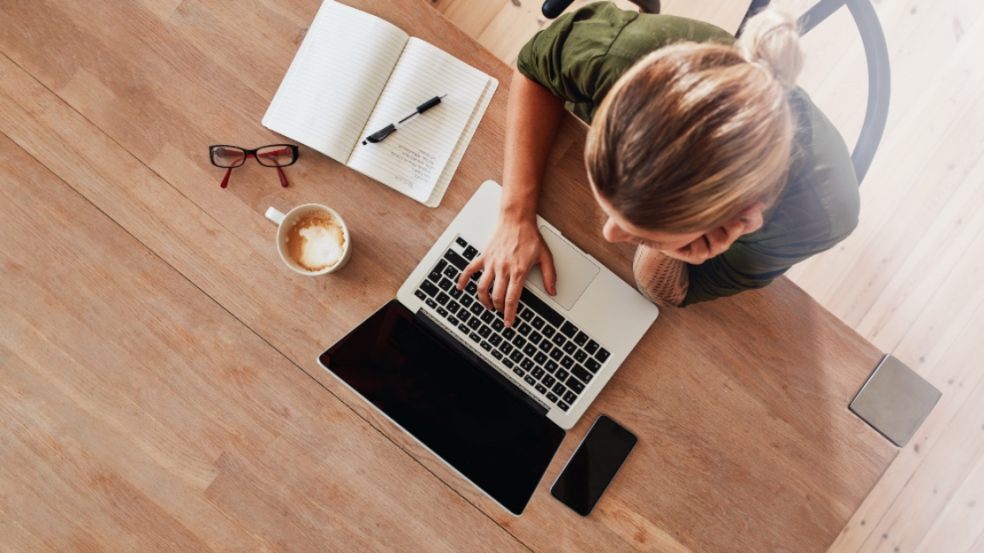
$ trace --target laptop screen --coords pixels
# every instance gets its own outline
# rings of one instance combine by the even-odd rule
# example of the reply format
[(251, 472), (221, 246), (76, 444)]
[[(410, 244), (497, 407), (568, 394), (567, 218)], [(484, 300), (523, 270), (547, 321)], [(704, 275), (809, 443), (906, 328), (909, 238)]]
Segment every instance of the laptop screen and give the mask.
[(394, 300), (379, 310), (348, 335), (321, 355), (320, 360), (325, 367), (512, 513), (521, 514), (563, 438), (565, 432), (546, 417), (544, 409), (539, 409), (512, 384), (469, 352), (452, 347), (436, 336), (439, 331), (420, 321), (403, 305)]

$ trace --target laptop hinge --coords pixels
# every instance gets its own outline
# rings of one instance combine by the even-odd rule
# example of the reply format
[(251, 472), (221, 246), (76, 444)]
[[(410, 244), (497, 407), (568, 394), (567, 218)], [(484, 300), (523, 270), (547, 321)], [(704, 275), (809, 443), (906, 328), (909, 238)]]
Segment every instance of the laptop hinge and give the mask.
[(511, 393), (521, 399), (542, 415), (546, 415), (549, 409), (524, 392), (519, 386), (503, 375), (496, 369), (487, 363), (484, 359), (471, 349), (470, 344), (463, 343), (452, 335), (440, 324), (432, 319), (429, 313), (419, 308), (414, 315), (418, 322), (440, 341), (465, 358), (468, 362), (486, 372), (499, 384)]

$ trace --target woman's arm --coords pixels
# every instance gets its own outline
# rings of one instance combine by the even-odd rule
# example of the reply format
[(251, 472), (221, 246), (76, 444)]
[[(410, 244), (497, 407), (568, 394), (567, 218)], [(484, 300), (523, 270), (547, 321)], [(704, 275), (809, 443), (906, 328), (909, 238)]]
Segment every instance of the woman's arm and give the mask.
[(649, 247), (639, 245), (633, 268), (635, 279), (642, 293), (651, 301), (661, 306), (679, 306), (686, 296), (689, 288), (688, 264), (684, 262), (665, 255), (660, 251)]
[(536, 265), (540, 264), (547, 292), (556, 294), (556, 277), (551, 254), (538, 230), (536, 216), (541, 179), (552, 144), (563, 113), (563, 101), (517, 70), (513, 73), (508, 100), (504, 155), (504, 167), (501, 209), (498, 227), (483, 254), (470, 263), (459, 279), (458, 288), (463, 288), (473, 273), (483, 271), (477, 284), (479, 299), (488, 308), (503, 311), (506, 326), (512, 325), (527, 272)]

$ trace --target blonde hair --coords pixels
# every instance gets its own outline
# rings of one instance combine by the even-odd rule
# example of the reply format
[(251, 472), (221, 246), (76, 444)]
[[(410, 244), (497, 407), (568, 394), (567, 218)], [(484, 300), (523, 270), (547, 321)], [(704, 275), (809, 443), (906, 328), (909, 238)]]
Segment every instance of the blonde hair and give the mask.
[(585, 154), (587, 171), (595, 188), (628, 221), (641, 228), (678, 233), (703, 231), (720, 226), (757, 201), (772, 205), (783, 189), (792, 153), (795, 121), (787, 98), (803, 62), (794, 18), (770, 7), (746, 21), (744, 32), (734, 45), (683, 42), (664, 47), (642, 58), (616, 82), (598, 109), (589, 132)]

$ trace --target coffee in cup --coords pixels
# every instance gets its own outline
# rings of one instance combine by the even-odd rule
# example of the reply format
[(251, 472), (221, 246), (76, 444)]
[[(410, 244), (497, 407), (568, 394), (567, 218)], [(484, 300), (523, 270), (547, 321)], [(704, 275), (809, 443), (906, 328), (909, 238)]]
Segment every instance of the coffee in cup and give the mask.
[(277, 245), (281, 258), (290, 268), (299, 273), (309, 275), (317, 275), (330, 273), (340, 268), (347, 260), (351, 251), (350, 239), (347, 227), (339, 215), (328, 207), (317, 204), (306, 204), (293, 208), (286, 215), (271, 207), (267, 210), (266, 217), (278, 224)]

